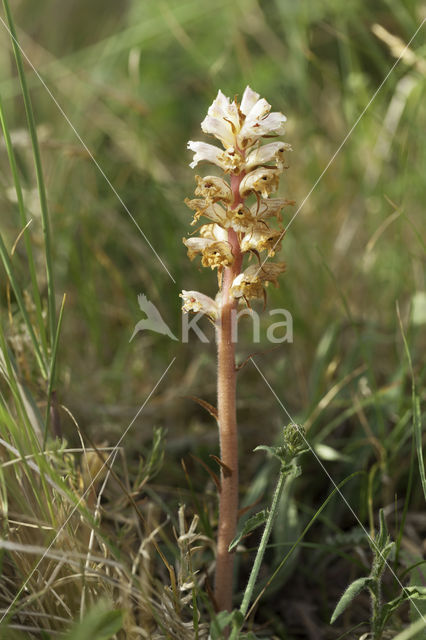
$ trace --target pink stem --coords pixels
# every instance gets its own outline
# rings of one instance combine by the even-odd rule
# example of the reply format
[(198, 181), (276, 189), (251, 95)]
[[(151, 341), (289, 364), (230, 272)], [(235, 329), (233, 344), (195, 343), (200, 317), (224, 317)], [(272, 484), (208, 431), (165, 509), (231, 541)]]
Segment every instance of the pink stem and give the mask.
[[(236, 382), (235, 351), (232, 335), (233, 310), (237, 307), (235, 301), (229, 293), (233, 280), (241, 272), (242, 256), (238, 236), (231, 227), (228, 231), (228, 240), (231, 245), (234, 258), (232, 266), (224, 269), (221, 293), (221, 312), (217, 330), (218, 366), (218, 380), (217, 384), (220, 449), (220, 457), (223, 464), (221, 471), (221, 489), (219, 503), (219, 518), (215, 583), (215, 598), (218, 609), (232, 611), (234, 553), (228, 553), (228, 548), (236, 533), (238, 509), (238, 439), (236, 415)], [(243, 202), (239, 193), (239, 186), (244, 174), (237, 176), (231, 175), (231, 186), (234, 196), (233, 208)]]

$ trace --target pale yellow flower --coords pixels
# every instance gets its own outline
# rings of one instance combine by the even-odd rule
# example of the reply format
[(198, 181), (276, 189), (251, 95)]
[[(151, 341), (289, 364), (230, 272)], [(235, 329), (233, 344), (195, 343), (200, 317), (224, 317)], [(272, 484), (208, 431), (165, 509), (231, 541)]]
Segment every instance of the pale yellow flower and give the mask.
[(281, 248), (281, 242), (284, 232), (280, 230), (270, 230), (264, 225), (259, 225), (244, 236), (241, 242), (241, 251), (246, 252), (250, 250), (260, 253), (266, 250), (269, 257), (273, 257)]
[(209, 267), (212, 269), (222, 267), (227, 267), (231, 265), (233, 261), (233, 256), (230, 244), (226, 241), (216, 241), (218, 240), (202, 237), (194, 237), (190, 238), (183, 238), (182, 240), (188, 251), (188, 257), (192, 260), (200, 253), (202, 258), (201, 262), (202, 266)]
[(243, 233), (248, 232), (253, 226), (256, 222), (256, 218), (253, 214), (251, 210), (243, 205), (244, 204), (240, 204), (234, 209), (228, 209), (227, 215), (230, 220), (230, 224), (235, 231)]
[(232, 297), (236, 299), (243, 298), (246, 300), (261, 298), (264, 296), (264, 287), (260, 278), (253, 276), (246, 276), (243, 271), (234, 280), (231, 286), (230, 292)]
[(264, 198), (268, 198), (269, 194), (277, 190), (279, 182), (279, 177), (281, 173), (280, 169), (270, 168), (265, 168), (261, 167), (252, 171), (245, 176), (241, 182), (240, 187), (240, 193), (242, 198), (246, 198), (253, 192), (260, 194)]
[(213, 320), (216, 320), (219, 314), (217, 304), (213, 299), (206, 295), (197, 291), (189, 291), (183, 290), (180, 296), (183, 300), (182, 310), (186, 312), (191, 311), (197, 313), (201, 312), (209, 317)]
[(194, 195), (204, 197), (207, 203), (213, 203), (221, 200), (227, 203), (231, 203), (233, 199), (233, 194), (230, 185), (222, 178), (215, 176), (209, 176), (201, 177), (196, 174), (195, 178), (197, 182), (197, 187)]
[(284, 272), (286, 267), (285, 263), (265, 263), (263, 266), (253, 265), (249, 267), (235, 278), (231, 286), (231, 294), (235, 299), (244, 298), (247, 300), (257, 298), (262, 298), (264, 295), (264, 286), (271, 282), (278, 287), (278, 275)]
[(227, 241), (228, 237), (228, 233), (227, 230), (215, 223), (207, 224), (201, 226), (198, 230), (200, 237), (214, 240), (219, 241)]
[(204, 216), (224, 227), (227, 223), (227, 212), (219, 203), (209, 203), (203, 199), (190, 199), (186, 198), (184, 202), (191, 210), (195, 211), (193, 220), (191, 223), (192, 225), (196, 224), (201, 216)]
[(256, 221), (262, 221), (274, 217), (280, 222), (282, 220), (281, 211), (286, 205), (294, 205), (294, 202), (286, 199), (278, 198), (271, 199), (259, 199), (250, 209), (251, 214)]

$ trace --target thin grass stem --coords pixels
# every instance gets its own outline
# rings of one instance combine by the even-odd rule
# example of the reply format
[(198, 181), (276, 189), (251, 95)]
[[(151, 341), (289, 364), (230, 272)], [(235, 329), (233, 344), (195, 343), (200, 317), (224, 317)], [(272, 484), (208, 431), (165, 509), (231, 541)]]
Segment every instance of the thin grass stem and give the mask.
[[(286, 476), (281, 470), (274, 494), (269, 514), (262, 536), (245, 591), (240, 609), (240, 611), (244, 617), (247, 613), (258, 576), (259, 572), (271, 533), (273, 525), (278, 509), (282, 493), (285, 483)], [(236, 636), (231, 635), (231, 638)]]
[(45, 248), (46, 270), (48, 297), (48, 308), (50, 339), (50, 344), (53, 345), (55, 339), (56, 327), (56, 313), (55, 294), (52, 261), (51, 243), (47, 197), (43, 173), (40, 150), (31, 98), (28, 89), (24, 70), (22, 56), (13, 19), (10, 9), (8, 0), (3, 0), (3, 4), (11, 36), (12, 45), (19, 76), (32, 146), (40, 202), (42, 226)]
[(45, 425), (43, 437), (43, 450), (45, 449), (50, 419), (51, 402), (53, 389), (55, 382), (57, 356), (60, 332), (62, 324), (63, 314), (66, 297), (64, 294), (59, 313), (58, 324), (57, 330), (55, 334), (55, 340), (53, 344), (51, 358), (48, 387), (47, 396), (47, 402), (45, 420)]
[(37, 279), (34, 259), (31, 242), (30, 233), (27, 227), (28, 223), (28, 219), (24, 202), (19, 173), (17, 167), (15, 155), (8, 127), (5, 116), (2, 100), (0, 95), (0, 120), (4, 136), (6, 148), (14, 184), (16, 194), (21, 226), (24, 230), (23, 234), (31, 281), (33, 298), (36, 310), (37, 324), (40, 337), (45, 358), (47, 358), (47, 340), (45, 326), (42, 314), (42, 309), (41, 298)]
[(29, 316), (24, 303), (23, 296), (16, 280), (12, 264), (2, 237), (0, 234), (0, 257), (3, 263), (5, 270), (13, 289), (17, 303), (23, 317), (28, 333), (33, 344), (36, 359), (42, 374), (45, 379), (48, 377), (47, 366), (42, 353)]

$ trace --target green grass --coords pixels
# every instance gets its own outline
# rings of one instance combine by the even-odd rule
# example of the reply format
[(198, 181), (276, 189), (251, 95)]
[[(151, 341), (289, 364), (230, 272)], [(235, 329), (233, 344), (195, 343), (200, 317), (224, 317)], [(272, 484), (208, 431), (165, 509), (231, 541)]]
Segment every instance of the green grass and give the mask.
[[(215, 404), (215, 345), (173, 343), (165, 336), (145, 333), (128, 342), (140, 315), (136, 294), (144, 292), (176, 334), (180, 332), (179, 292), (182, 288), (214, 293), (214, 278), (189, 264), (180, 238), (187, 234), (189, 218), (183, 199), (194, 191), (186, 141), (200, 139), (199, 124), (218, 89), (231, 96), (249, 84), (289, 118), (286, 139), (294, 148), (280, 194), (298, 203), (283, 222), (290, 221), (403, 49), (389, 34), (407, 44), (422, 20), (421, 8), (412, 0), (344, 3), (237, 0), (114, 3), (110, 0), (67, 3), (23, 0), (2, 13), (0, 63), (1, 179), (0, 270), (0, 494), (2, 534), (0, 540), (0, 618), (13, 604), (0, 626), (0, 638), (53, 638), (80, 622), (68, 636), (131, 638), (206, 638), (213, 614), (207, 588), (212, 579), (217, 503), (212, 473), (218, 473), (210, 454), (218, 454), (215, 421), (190, 396)], [(425, 32), (423, 27), (295, 218), (286, 235), (280, 257), (289, 265), (279, 289), (268, 290), (268, 308), (286, 307), (294, 318), (294, 342), (271, 351), (267, 342), (252, 347), (249, 326), (241, 331), (238, 361), (259, 350), (254, 359), (294, 421), (306, 425), (308, 439), (337, 485), (359, 471), (342, 489), (360, 523), (334, 491), (332, 483), (310, 453), (301, 460), (303, 475), (285, 485), (262, 568), (258, 590), (276, 573), (244, 629), (262, 637), (296, 640), (308, 637), (313, 627), (325, 638), (357, 638), (369, 630), (369, 599), (361, 592), (332, 627), (329, 618), (348, 584), (370, 572), (371, 555), (366, 533), (378, 529), (378, 509), (383, 508), (395, 550), (390, 565), (405, 587), (425, 581), (422, 543), (425, 536), (422, 407), (425, 384), (425, 341), (424, 218), (426, 154), (422, 133), (425, 129)], [(252, 451), (257, 445), (275, 445), (288, 418), (250, 362), (239, 373), (238, 413), (241, 432), (241, 506), (258, 503), (244, 518), (269, 505), (276, 480), (275, 465)], [(390, 637), (423, 637), (415, 607), (405, 604), (395, 611), (388, 626)], [(240, 605), (260, 535), (254, 531), (238, 552), (237, 609)], [(159, 380), (173, 357), (177, 359), (102, 471), (101, 466)], [(401, 590), (389, 570), (384, 574), (383, 595), (390, 602)], [(77, 136), (27, 61), (27, 56), (77, 132)], [(24, 55), (5, 31), (12, 18)], [(144, 238), (144, 234), (168, 268), (174, 283)]]

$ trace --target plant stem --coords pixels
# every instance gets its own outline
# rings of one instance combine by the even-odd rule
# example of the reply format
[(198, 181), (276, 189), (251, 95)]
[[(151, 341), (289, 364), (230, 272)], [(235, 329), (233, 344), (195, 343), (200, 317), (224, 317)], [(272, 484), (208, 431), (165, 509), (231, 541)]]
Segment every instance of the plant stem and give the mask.
[(381, 640), (383, 631), (381, 621), (382, 606), (381, 599), (381, 577), (378, 573), (378, 575), (372, 576), (375, 582), (374, 588), (370, 588), (370, 592), (372, 603), (372, 626), (373, 640)]
[[(228, 551), (229, 546), (236, 534), (238, 507), (238, 439), (236, 415), (236, 380), (235, 351), (232, 328), (236, 303), (229, 293), (234, 278), (240, 273), (242, 258), (238, 237), (233, 229), (228, 229), (228, 240), (231, 245), (234, 258), (232, 266), (224, 269), (221, 293), (221, 311), (217, 328), (218, 370), (217, 385), (219, 430), (221, 467), (221, 489), (219, 499), (219, 518), (215, 582), (215, 599), (219, 611), (232, 609), (234, 554)], [(231, 175), (231, 185), (234, 195), (233, 208), (241, 203), (239, 188), (243, 175), (237, 176)]]
[(286, 477), (285, 473), (280, 472), (279, 478), (277, 483), (268, 517), (256, 555), (244, 595), (242, 603), (240, 607), (240, 612), (245, 616), (248, 610), (253, 592), (269, 539), (271, 533), (274, 520), (278, 509), (279, 503), (284, 486)]

